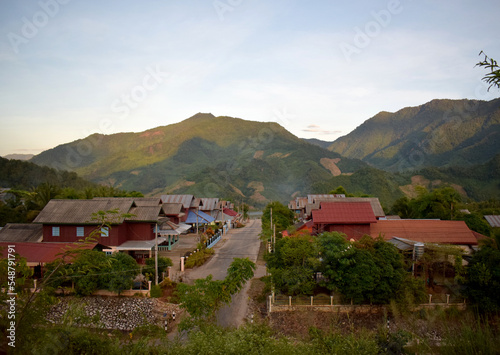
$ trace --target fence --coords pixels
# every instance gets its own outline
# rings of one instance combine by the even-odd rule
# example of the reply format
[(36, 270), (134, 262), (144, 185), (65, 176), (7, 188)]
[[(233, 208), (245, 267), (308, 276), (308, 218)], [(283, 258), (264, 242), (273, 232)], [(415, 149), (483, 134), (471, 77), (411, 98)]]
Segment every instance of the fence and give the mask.
[[(303, 310), (344, 313), (354, 312), (363, 313), (376, 313), (384, 311), (387, 307), (386, 305), (368, 305), (338, 304), (338, 297), (330, 296), (324, 294), (315, 296), (287, 296), (270, 294), (267, 300), (267, 309), (268, 313), (274, 312), (296, 310)], [(430, 295), (428, 303), (421, 304), (414, 307), (414, 311), (425, 308), (434, 308), (438, 307), (447, 308), (454, 307), (460, 310), (466, 310), (466, 304), (462, 298), (460, 302), (450, 294), (442, 295)], [(442, 302), (443, 297), (440, 296), (444, 296), (444, 301)]]

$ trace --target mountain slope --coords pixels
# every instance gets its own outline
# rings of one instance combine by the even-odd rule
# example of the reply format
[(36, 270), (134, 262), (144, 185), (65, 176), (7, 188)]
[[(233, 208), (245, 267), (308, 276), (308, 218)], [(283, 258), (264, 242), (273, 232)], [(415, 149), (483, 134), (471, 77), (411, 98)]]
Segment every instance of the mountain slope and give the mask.
[(123, 133), (106, 136), (94, 134), (85, 139), (62, 145), (42, 153), (31, 160), (36, 163), (74, 171), (80, 175), (93, 181), (112, 185), (120, 188), (140, 191), (146, 194), (175, 193), (194, 193), (201, 197), (219, 196), (245, 200), (256, 206), (261, 206), (271, 200), (287, 201), (295, 193), (307, 194), (315, 183), (343, 173), (351, 173), (367, 165), (359, 160), (341, 158), (339, 154), (305, 142), (293, 135), (277, 124), (257, 122), (228, 117), (216, 117), (210, 114), (198, 114), (179, 123), (156, 128), (140, 133)]
[(434, 100), (421, 106), (405, 108), (395, 113), (383, 112), (366, 121), (349, 134), (336, 140), (328, 149), (336, 152), (346, 157), (360, 159), (379, 168), (392, 171), (401, 171), (418, 169), (428, 166), (444, 167), (453, 165), (464, 166), (487, 162), (500, 152), (500, 98), (489, 102), (470, 100)]

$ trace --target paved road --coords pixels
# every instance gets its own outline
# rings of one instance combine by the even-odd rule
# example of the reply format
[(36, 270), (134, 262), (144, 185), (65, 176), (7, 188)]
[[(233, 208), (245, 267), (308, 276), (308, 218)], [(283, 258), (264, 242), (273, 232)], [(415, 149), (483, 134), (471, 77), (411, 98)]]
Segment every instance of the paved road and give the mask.
[[(211, 274), (215, 280), (223, 280), (227, 274), (227, 270), (234, 258), (241, 258), (248, 257), (251, 261), (256, 262), (258, 255), (260, 245), (259, 234), (261, 231), (261, 220), (251, 220), (244, 228), (231, 230), (215, 247), (215, 254), (206, 264), (194, 270), (186, 271), (185, 277), (189, 280), (194, 280), (200, 278), (204, 278)], [(248, 307), (248, 298), (247, 294), (249, 283), (247, 283), (242, 291), (233, 297), (231, 305), (225, 307), (219, 311), (218, 318), (218, 324), (225, 327), (234, 326), (238, 326), (242, 324), (246, 315)], [(256, 277), (262, 276), (263, 269), (259, 268), (256, 272)]]

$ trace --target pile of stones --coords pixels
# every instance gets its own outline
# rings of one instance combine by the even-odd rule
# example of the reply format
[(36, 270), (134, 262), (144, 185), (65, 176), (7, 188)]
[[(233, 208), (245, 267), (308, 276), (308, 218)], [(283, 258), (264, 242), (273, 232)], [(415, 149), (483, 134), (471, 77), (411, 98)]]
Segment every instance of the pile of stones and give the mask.
[(52, 308), (47, 317), (49, 321), (56, 323), (61, 323), (66, 319), (77, 325), (108, 329), (115, 329), (125, 331), (131, 331), (137, 327), (149, 324), (163, 325), (165, 318), (171, 319), (174, 312), (179, 316), (180, 310), (178, 305), (163, 303), (157, 299), (143, 298), (90, 296), (81, 298), (68, 297), (62, 298), (60, 302)]

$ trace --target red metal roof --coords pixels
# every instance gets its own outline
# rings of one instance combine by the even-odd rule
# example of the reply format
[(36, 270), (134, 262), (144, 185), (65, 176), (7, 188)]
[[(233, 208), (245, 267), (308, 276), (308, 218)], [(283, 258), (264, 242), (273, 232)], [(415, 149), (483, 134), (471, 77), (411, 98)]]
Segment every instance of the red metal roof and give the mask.
[(415, 241), (426, 243), (436, 243), (466, 245), (477, 245), (477, 240), (474, 234), (463, 221), (431, 220), (380, 220), (376, 223), (371, 224), (370, 232), (371, 236), (375, 238), (381, 235), (385, 240), (389, 240), (394, 237), (398, 237)]
[(22, 257), (26, 258), (27, 262), (36, 263), (45, 263), (53, 261), (59, 257), (61, 253), (65, 252), (70, 248), (77, 246), (84, 249), (92, 249), (96, 247), (97, 243), (90, 244), (76, 243), (55, 243), (43, 242), (39, 243), (33, 242), (34, 243), (26, 242), (17, 242), (13, 243), (3, 242), (0, 245), (4, 249), (0, 251), (2, 258), (7, 258), (8, 254), (8, 246), (14, 246), (15, 253)]
[(371, 204), (368, 202), (321, 202), (320, 209), (312, 211), (312, 217), (314, 224), (368, 224), (377, 222)]
[(223, 213), (229, 216), (234, 217), (238, 215), (238, 213), (233, 210), (228, 208), (224, 208), (223, 211)]

